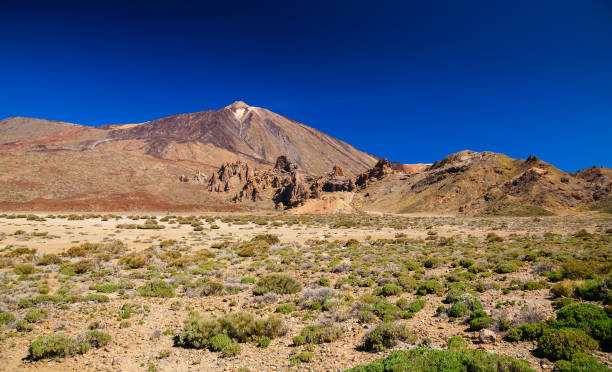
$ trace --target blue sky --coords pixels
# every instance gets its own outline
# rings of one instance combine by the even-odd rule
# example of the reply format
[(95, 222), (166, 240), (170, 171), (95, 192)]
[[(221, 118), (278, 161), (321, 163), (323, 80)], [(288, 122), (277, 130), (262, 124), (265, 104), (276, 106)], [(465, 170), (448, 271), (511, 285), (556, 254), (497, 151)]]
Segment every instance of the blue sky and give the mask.
[(597, 1), (367, 1), (250, 2), (160, 1), (5, 1), (0, 2), (0, 117), (27, 116), (94, 125), (145, 121), (172, 114), (221, 108), (236, 100), (267, 108), (316, 128), (372, 154), (405, 163), (431, 162), (462, 149), (497, 151), (522, 159), (532, 153), (568, 172), (595, 165), (612, 167), (612, 1)]

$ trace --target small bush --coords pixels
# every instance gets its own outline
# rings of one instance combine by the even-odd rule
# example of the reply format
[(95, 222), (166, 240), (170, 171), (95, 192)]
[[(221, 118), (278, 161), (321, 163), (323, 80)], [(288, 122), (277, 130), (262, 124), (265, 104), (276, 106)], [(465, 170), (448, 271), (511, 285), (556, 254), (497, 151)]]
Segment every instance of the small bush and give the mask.
[(344, 372), (385, 372), (389, 371), (414, 372), (434, 372), (463, 371), (504, 372), (508, 371), (517, 372), (534, 372), (526, 361), (518, 360), (508, 356), (489, 353), (481, 350), (470, 350), (466, 349), (456, 350), (441, 350), (418, 348), (407, 351), (393, 351), (385, 358), (377, 360), (367, 365), (358, 366)]
[(451, 317), (458, 318), (462, 318), (468, 315), (469, 313), (469, 309), (467, 305), (464, 302), (458, 301), (450, 308), (448, 315)]
[(111, 336), (107, 333), (97, 330), (88, 330), (83, 336), (79, 338), (79, 341), (87, 343), (95, 348), (99, 348), (105, 346), (111, 342)]
[(544, 356), (554, 361), (559, 359), (570, 360), (576, 355), (583, 353), (590, 353), (598, 348), (597, 342), (582, 330), (569, 328), (561, 328), (563, 329), (553, 330), (544, 334), (538, 341), (538, 351)]
[(402, 287), (394, 283), (388, 283), (377, 289), (377, 290), (374, 295), (381, 295), (386, 297), (389, 296), (396, 296), (402, 293)]
[(222, 333), (222, 327), (216, 319), (206, 316), (202, 316), (196, 312), (197, 313), (191, 313), (185, 321), (184, 327), (181, 333), (176, 336), (174, 341), (177, 346), (200, 349), (208, 348), (210, 344), (210, 339), (218, 334)]
[(391, 348), (395, 345), (398, 340), (414, 343), (417, 338), (416, 334), (409, 330), (406, 326), (395, 323), (384, 323), (380, 324), (366, 335), (364, 346), (366, 350), (381, 351)]
[(29, 357), (34, 360), (46, 358), (70, 356), (87, 351), (87, 347), (84, 347), (78, 344), (76, 340), (60, 333), (52, 334), (41, 336), (34, 340), (29, 347)]
[(449, 350), (463, 349), (467, 347), (467, 343), (462, 337), (458, 336), (452, 336), (447, 342), (447, 346)]
[(479, 317), (477, 318), (472, 319), (469, 321), (470, 329), (471, 330), (475, 331), (480, 330), (489, 327), (489, 326), (493, 321), (494, 320), (488, 317)]
[(0, 325), (5, 325), (15, 321), (16, 317), (11, 313), (7, 312), (1, 312), (0, 315)]
[(174, 297), (174, 291), (173, 287), (169, 284), (162, 280), (154, 280), (156, 281), (151, 281), (137, 289), (138, 293), (142, 296), (147, 297), (158, 297), (167, 298)]
[(499, 274), (503, 274), (515, 272), (518, 270), (518, 266), (516, 263), (512, 262), (502, 262), (495, 267), (494, 271)]
[(33, 274), (36, 270), (35, 266), (31, 264), (19, 264), (14, 266), (14, 270), (16, 274), (21, 275), (28, 275)]
[(411, 312), (416, 313), (418, 312), (425, 307), (426, 303), (425, 301), (421, 299), (418, 299), (414, 301), (409, 305), (408, 310)]
[(592, 304), (576, 303), (564, 307), (559, 310), (557, 314), (557, 327), (563, 327), (578, 328), (586, 332), (595, 339), (601, 342), (602, 346), (608, 348), (612, 342), (612, 321), (601, 307)]
[(282, 335), (286, 331), (281, 319), (275, 316), (257, 319), (251, 314), (246, 312), (230, 313), (220, 317), (214, 318), (203, 316), (195, 312), (189, 315), (185, 322), (182, 332), (175, 337), (175, 344), (178, 346), (201, 349), (210, 347), (211, 342), (211, 338), (222, 333), (239, 342), (245, 342), (257, 340), (262, 337), (273, 338)]
[(510, 342), (525, 341), (529, 341), (536, 340), (542, 336), (545, 333), (550, 330), (550, 326), (546, 323), (541, 322), (539, 323), (530, 323), (522, 324), (515, 328), (509, 329), (504, 338)]
[(43, 309), (36, 309), (38, 310), (34, 310), (27, 312), (24, 319), (29, 323), (35, 323), (41, 319), (47, 316), (48, 314), (47, 310)]
[(558, 298), (561, 297), (569, 297), (571, 296), (573, 291), (572, 289), (571, 282), (564, 281), (566, 282), (559, 282), (552, 286), (550, 290), (554, 297)]
[(229, 336), (228, 336), (224, 334), (219, 334), (214, 336), (209, 340), (210, 344), (210, 347), (211, 351), (220, 351), (225, 348), (229, 346), (232, 342)]
[(85, 301), (90, 301), (102, 303), (109, 302), (110, 300), (110, 298), (108, 296), (100, 294), (89, 294), (82, 299)]
[(443, 285), (437, 280), (427, 280), (420, 285), (417, 290), (417, 293), (421, 295), (431, 294), (435, 294), (440, 295), (443, 293), (444, 289)]
[(118, 262), (120, 265), (124, 265), (128, 267), (133, 269), (136, 268), (140, 268), (146, 266), (148, 261), (145, 255), (141, 253), (132, 253), (130, 254), (122, 257)]
[(275, 311), (275, 312), (284, 314), (288, 314), (294, 311), (295, 310), (295, 306), (291, 304), (285, 303), (286, 304), (282, 304), (278, 305)]
[(294, 362), (301, 362), (306, 363), (311, 362), (314, 356), (313, 352), (305, 351), (303, 352), (298, 354), (293, 357), (292, 360)]
[(320, 344), (323, 343), (330, 343), (338, 339), (342, 334), (342, 330), (334, 327), (321, 327), (313, 325), (309, 325), (302, 329), (299, 335), (303, 336), (306, 343)]
[(258, 342), (258, 346), (261, 348), (267, 348), (270, 344), (271, 343), (271, 339), (270, 338), (266, 336), (263, 336), (259, 338)]
[(232, 342), (221, 350), (223, 357), (228, 358), (233, 357), (239, 355), (241, 351), (241, 347), (239, 344), (235, 343)]
[(574, 356), (572, 360), (570, 361), (561, 360), (556, 363), (556, 370), (559, 372), (609, 372), (610, 370), (607, 366), (598, 362), (596, 358), (583, 354), (579, 354)]
[(260, 279), (256, 285), (253, 290), (253, 294), (258, 295), (262, 295), (270, 292), (278, 294), (292, 294), (301, 291), (302, 287), (300, 283), (294, 278), (283, 274), (270, 274)]
[(304, 336), (300, 335), (292, 337), (292, 341), (294, 346), (300, 346), (305, 344), (306, 342), (306, 340)]

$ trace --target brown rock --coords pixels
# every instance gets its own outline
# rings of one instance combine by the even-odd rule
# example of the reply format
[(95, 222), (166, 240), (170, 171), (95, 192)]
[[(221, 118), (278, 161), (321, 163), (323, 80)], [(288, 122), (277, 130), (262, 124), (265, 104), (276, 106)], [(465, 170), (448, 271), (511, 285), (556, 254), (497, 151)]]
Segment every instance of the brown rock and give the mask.
[(484, 329), (479, 332), (479, 339), (481, 343), (486, 344), (491, 344), (496, 342), (497, 341), (497, 337), (496, 333), (488, 329)]

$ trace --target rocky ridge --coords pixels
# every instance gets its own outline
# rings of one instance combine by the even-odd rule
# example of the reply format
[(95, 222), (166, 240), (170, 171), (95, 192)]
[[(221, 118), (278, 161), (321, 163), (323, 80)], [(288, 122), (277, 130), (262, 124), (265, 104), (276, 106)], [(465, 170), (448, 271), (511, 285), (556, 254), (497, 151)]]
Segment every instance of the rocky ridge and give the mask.
[(381, 179), (394, 172), (387, 159), (381, 159), (370, 169), (354, 178), (347, 176), (341, 166), (335, 165), (329, 173), (324, 176), (314, 176), (301, 171), (286, 155), (281, 155), (277, 159), (272, 169), (254, 170), (241, 161), (223, 164), (210, 178), (208, 185), (208, 192), (227, 193), (231, 195), (230, 200), (236, 203), (247, 201), (257, 202), (268, 198), (272, 200), (277, 208), (294, 208), (299, 206), (309, 199), (319, 199), (324, 193), (343, 192), (353, 192)]

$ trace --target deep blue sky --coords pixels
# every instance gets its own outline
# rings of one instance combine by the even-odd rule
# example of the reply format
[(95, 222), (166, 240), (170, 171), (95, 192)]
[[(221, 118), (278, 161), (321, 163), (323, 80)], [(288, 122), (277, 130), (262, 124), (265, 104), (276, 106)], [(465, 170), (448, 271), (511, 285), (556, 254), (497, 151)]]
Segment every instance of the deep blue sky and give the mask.
[(523, 158), (532, 153), (568, 172), (593, 165), (612, 166), (612, 1), (544, 1), (302, 1), (299, 6), (290, 1), (111, 1), (51, 1), (1, 0), (0, 5), (0, 117), (27, 116), (94, 125), (145, 121), (172, 114), (221, 108), (237, 100), (264, 107), (328, 133), (374, 155), (405, 163), (430, 162), (462, 149), (489, 150)]

